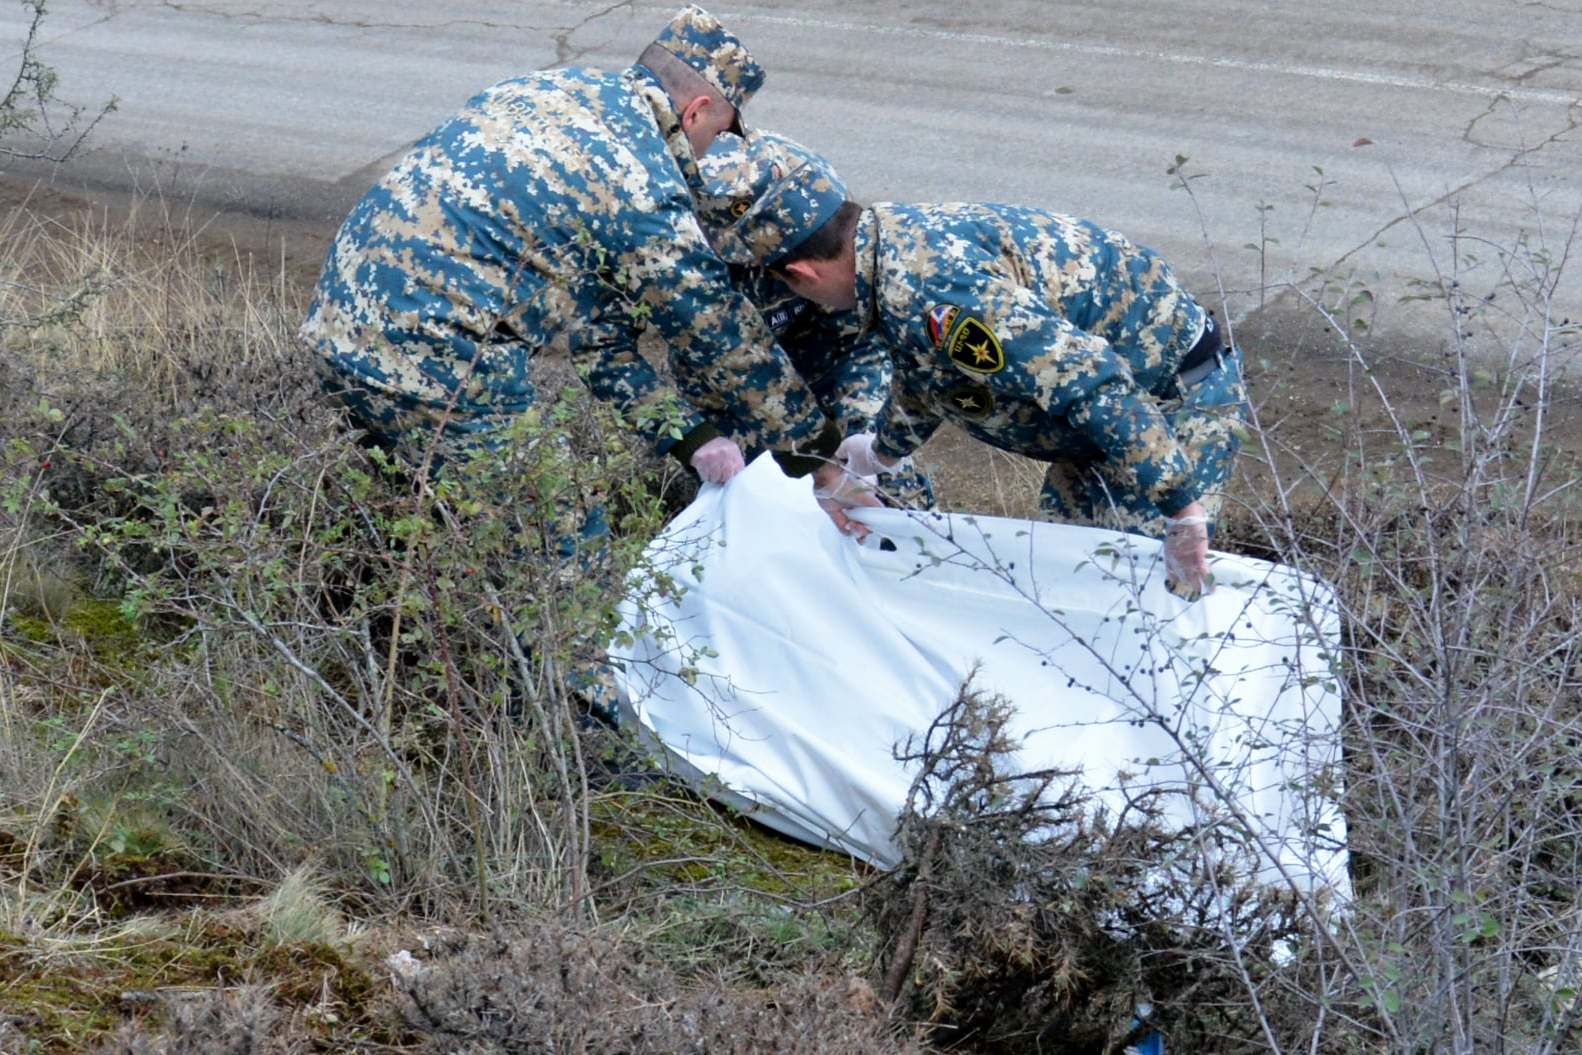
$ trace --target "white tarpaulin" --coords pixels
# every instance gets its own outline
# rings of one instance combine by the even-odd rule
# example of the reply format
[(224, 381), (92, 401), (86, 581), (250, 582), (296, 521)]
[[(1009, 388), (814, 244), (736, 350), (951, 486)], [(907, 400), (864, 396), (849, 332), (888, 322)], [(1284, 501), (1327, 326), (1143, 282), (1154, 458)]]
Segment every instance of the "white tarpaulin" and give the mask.
[(1333, 804), (1314, 793), (1339, 766), (1339, 691), (1330, 669), (1338, 632), (1328, 591), (1288, 569), (1246, 558), (1214, 554), (1215, 593), (1189, 604), (1166, 591), (1158, 543), (1110, 531), (982, 516), (863, 511), (875, 533), (864, 546), (840, 535), (812, 499), (808, 480), (788, 480), (766, 455), (724, 487), (708, 486), (648, 549), (657, 576), (638, 581), (624, 608), (622, 644), (611, 651), (627, 711), (695, 786), (785, 833), (886, 866), (896, 864), (895, 824), (914, 776), (894, 749), (926, 731), (974, 670), (973, 685), (1013, 701), (1022, 748), (1015, 763), (1029, 769), (1082, 767), (1084, 782), (1117, 804), (1124, 789), (1171, 788), (1172, 815), (1187, 824), (1228, 816), (1255, 831), (1262, 848), (1261, 874), (1345, 888), (1342, 822)]

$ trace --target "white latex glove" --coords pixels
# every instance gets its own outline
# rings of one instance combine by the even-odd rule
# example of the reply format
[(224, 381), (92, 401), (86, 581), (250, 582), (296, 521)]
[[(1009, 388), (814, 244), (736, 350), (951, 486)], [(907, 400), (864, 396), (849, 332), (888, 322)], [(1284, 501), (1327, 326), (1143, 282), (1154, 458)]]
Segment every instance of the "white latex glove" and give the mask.
[(871, 530), (865, 525), (845, 514), (848, 508), (879, 507), (881, 503), (871, 482), (856, 477), (835, 464), (825, 464), (813, 473), (814, 494), (818, 503), (842, 533), (863, 541)]
[(899, 460), (892, 462), (884, 460), (874, 448), (876, 438), (873, 433), (859, 433), (844, 439), (836, 451), (835, 458), (850, 473), (859, 477), (873, 477), (880, 473), (890, 471), (900, 464)]
[(1194, 502), (1166, 521), (1167, 527), (1164, 549), (1167, 584), (1179, 595), (1192, 601), (1213, 591), (1213, 582), (1208, 565), (1208, 517), (1200, 504)]
[(732, 440), (725, 437), (716, 437), (701, 445), (692, 455), (689, 462), (704, 482), (724, 484), (745, 467), (744, 457), (739, 446)]

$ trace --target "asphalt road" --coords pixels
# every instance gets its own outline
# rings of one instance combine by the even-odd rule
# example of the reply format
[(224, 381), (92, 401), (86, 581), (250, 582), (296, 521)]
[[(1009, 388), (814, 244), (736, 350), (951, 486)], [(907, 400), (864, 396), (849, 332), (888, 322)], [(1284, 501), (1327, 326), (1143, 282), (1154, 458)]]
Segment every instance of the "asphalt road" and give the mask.
[[(1501, 247), (1543, 243), (1558, 260), (1582, 207), (1582, 1), (1414, 0), (1274, 4), (1265, 0), (1109, 0), (1075, 3), (1040, 0), (801, 0), (715, 7), (771, 72), (747, 117), (825, 151), (861, 198), (1021, 201), (1091, 217), (1161, 249), (1210, 301), (1222, 285), (1237, 317), (1294, 281), (1319, 271), (1374, 290), (1384, 323), (1430, 347), (1447, 330), (1442, 318), (1396, 306), (1412, 281), (1448, 267), (1452, 229), (1482, 241), (1469, 285), (1493, 289)], [(549, 64), (625, 65), (669, 16), (673, 4), (371, 0), (50, 0), (42, 53), (60, 71), (62, 96), (86, 104), (116, 95), (121, 107), (94, 134), (92, 148), (63, 169), (0, 160), (7, 175), (52, 177), (61, 188), (154, 188), (211, 207), (332, 226), (391, 159), (482, 85)], [(15, 56), (26, 20), (19, 4), (0, 1), (0, 57)], [(1574, 274), (1560, 286), (1561, 310), (1582, 318), (1582, 281)], [(1167, 172), (1177, 155), (1189, 157), (1190, 195)]]

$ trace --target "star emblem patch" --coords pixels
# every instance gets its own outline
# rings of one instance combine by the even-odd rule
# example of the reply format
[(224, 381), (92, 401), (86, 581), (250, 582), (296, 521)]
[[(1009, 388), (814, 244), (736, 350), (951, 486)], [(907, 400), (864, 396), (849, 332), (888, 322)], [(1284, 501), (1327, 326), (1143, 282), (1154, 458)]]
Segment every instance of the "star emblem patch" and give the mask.
[(944, 398), (956, 415), (974, 421), (985, 419), (994, 410), (994, 398), (992, 392), (985, 385), (963, 384), (954, 387), (947, 391)]
[(948, 333), (946, 348), (951, 361), (966, 370), (981, 374), (990, 374), (1003, 370), (1006, 364), (1002, 347), (994, 332), (977, 317), (963, 314), (957, 317), (952, 328)]

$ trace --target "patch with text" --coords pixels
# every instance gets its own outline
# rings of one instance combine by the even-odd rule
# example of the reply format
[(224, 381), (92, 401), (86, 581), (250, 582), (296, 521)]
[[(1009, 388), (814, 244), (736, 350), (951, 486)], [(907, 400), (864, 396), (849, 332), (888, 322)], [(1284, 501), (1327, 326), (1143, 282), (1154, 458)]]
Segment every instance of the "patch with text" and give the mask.
[(949, 332), (946, 347), (951, 362), (974, 373), (989, 374), (1003, 370), (1006, 364), (1002, 347), (994, 332), (976, 316), (960, 315)]

